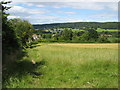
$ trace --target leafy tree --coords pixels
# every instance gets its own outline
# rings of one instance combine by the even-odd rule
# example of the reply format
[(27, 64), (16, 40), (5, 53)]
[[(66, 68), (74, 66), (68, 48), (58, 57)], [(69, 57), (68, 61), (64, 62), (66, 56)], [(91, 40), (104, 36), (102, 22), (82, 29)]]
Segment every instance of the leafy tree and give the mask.
[(89, 29), (89, 38), (96, 40), (98, 39), (98, 34), (96, 30), (94, 29)]
[(65, 29), (62, 33), (62, 36), (63, 40), (72, 40), (72, 35), (73, 37), (72, 30)]
[(79, 31), (77, 34), (77, 36), (81, 36), (84, 32), (85, 31)]
[(45, 38), (48, 39), (50, 39), (52, 36), (52, 34), (48, 33), (49, 34), (45, 34)]
[(34, 30), (32, 26), (28, 21), (19, 19), (20, 18), (15, 18), (17, 19), (13, 19), (9, 20), (12, 24), (14, 26), (14, 30), (16, 33), (18, 40), (19, 38), (19, 43), (20, 43), (22, 47), (28, 47), (28, 44), (27, 43), (32, 39), (32, 35)]
[(80, 36), (80, 40), (85, 41), (96, 41), (98, 39), (98, 35), (97, 31), (93, 29), (91, 29), (87, 30), (84, 34), (81, 35), (83, 36)]
[(80, 40), (83, 41), (88, 41), (89, 39), (89, 32), (87, 30), (81, 37), (80, 35)]
[(3, 28), (2, 32), (2, 36), (3, 50), (2, 49), (3, 53), (4, 56), (5, 53), (9, 53), (16, 49), (18, 49), (20, 47), (18, 41), (18, 40), (14, 31), (14, 27), (12, 25), (8, 20), (7, 18), (9, 14), (6, 13), (6, 9), (7, 10), (11, 8), (9, 7), (4, 6), (4, 4), (12, 3), (9, 1), (7, 2), (0, 2), (0, 5), (2, 5), (2, 28)]
[(105, 37), (99, 37), (98, 42), (101, 43), (110, 43), (110, 41)]
[(42, 38), (45, 38), (45, 34), (42, 34)]
[[(9, 60), (13, 60), (12, 61), (16, 58), (17, 58), (17, 53), (16, 56), (16, 57), (11, 56), (11, 53), (13, 55), (13, 53), (15, 53), (17, 51), (19, 51), (20, 54), (22, 50), (21, 49), (19, 42), (18, 43), (19, 39), (17, 37), (15, 32), (14, 29), (13, 25), (9, 22), (8, 18), (7, 18), (9, 14), (5, 12), (9, 9), (11, 8), (9, 7), (4, 6), (4, 4), (12, 3), (10, 1), (6, 2), (0, 2), (0, 6), (1, 4), (2, 9), (0, 13), (2, 13), (2, 56), (3, 62), (1, 62), (5, 65), (6, 65), (10, 62), (12, 62)], [(8, 58), (6, 58), (6, 54), (8, 57), (8, 54), (10, 54)]]

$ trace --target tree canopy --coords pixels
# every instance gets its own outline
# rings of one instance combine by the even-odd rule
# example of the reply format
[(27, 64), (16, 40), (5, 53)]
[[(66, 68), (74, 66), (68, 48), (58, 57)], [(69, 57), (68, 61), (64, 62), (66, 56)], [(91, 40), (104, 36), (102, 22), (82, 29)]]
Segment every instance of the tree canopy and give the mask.
[(32, 40), (32, 35), (34, 30), (32, 26), (28, 21), (19, 19), (20, 18), (15, 18), (17, 19), (13, 19), (9, 20), (12, 24), (14, 26), (14, 30), (16, 34), (18, 39), (19, 39), (19, 44), (20, 42), (21, 46), (25, 46), (26, 47), (28, 42), (29, 42), (31, 38)]

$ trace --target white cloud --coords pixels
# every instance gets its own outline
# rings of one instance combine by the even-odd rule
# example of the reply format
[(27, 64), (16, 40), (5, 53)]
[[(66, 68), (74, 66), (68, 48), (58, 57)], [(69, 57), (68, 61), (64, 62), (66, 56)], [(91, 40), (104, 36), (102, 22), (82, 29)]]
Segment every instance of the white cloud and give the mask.
[(97, 14), (91, 15), (90, 18), (117, 18), (118, 16), (118, 14), (110, 13), (99, 13)]
[(65, 3), (61, 4), (63, 3), (59, 4), (58, 2), (59, 5), (57, 6), (62, 7), (69, 7), (77, 9), (82, 9), (95, 10), (102, 10), (108, 8), (106, 9), (117, 10), (118, 6), (118, 3), (114, 2), (81, 2), (75, 3), (77, 2), (73, 2), (71, 3)]
[(79, 9), (85, 9), (94, 10), (98, 10), (107, 9), (105, 8), (110, 9), (116, 11), (117, 11), (118, 7), (118, 3), (116, 2), (34, 2), (32, 3), (28, 2), (30, 3), (25, 3), (26, 5), (29, 4), (27, 5), (31, 4), (35, 6), (40, 7), (50, 6), (54, 8), (59, 8), (57, 9), (62, 8), (66, 8), (64, 7)]
[(8, 10), (11, 12), (26, 12), (26, 9), (20, 6), (14, 6), (10, 9)]
[(28, 6), (33, 6), (33, 4), (31, 3), (27, 3)]
[[(45, 24), (50, 23), (56, 23), (69, 22), (79, 22), (84, 20), (80, 20), (75, 18), (64, 17), (62, 18), (58, 16), (44, 15), (39, 15), (35, 14), (37, 15), (32, 16), (34, 15), (23, 17), (20, 18), (30, 21), (32, 24), (43, 24), (47, 23)], [(34, 18), (33, 19), (33, 17), (34, 17)]]
[(71, 11), (67, 11), (64, 13), (71, 14), (76, 14), (76, 12)]
[[(78, 3), (75, 2), (71, 3), (65, 3), (64, 2), (63, 7), (71, 7), (77, 9), (85, 9), (96, 10), (100, 10), (104, 8), (105, 7), (103, 7), (98, 4), (94, 2), (80, 2)], [(93, 7), (94, 7), (94, 8), (93, 9)]]
[(21, 18), (18, 16), (8, 16), (9, 19), (17, 18)]
[(105, 22), (109, 22), (114, 21), (112, 22), (117, 21), (118, 21), (118, 15), (113, 13), (109, 14), (111, 13), (100, 13), (92, 15), (85, 19), (91, 20), (89, 21), (94, 21)]
[(115, 11), (118, 11), (118, 3), (110, 3), (106, 6), (109, 8)]
[(67, 15), (76, 14), (78, 12), (72, 11), (58, 11), (54, 12), (54, 13), (67, 14)]
[[(108, 9), (113, 11), (117, 11), (117, 3), (109, 3), (111, 2), (107, 3), (103, 2), (99, 3), (95, 2), (81, 2), (77, 3), (73, 2), (72, 3), (60, 2), (48, 2), (50, 3), (46, 2), (47, 3), (43, 2), (37, 3), (33, 2), (35, 3), (29, 3), (23, 2), (20, 4), (24, 4), (24, 5), (37, 7), (39, 8), (27, 8), (26, 6), (24, 7), (15, 5), (15, 6), (8, 11), (11, 15), (8, 17), (9, 19), (14, 18), (20, 18), (28, 20), (32, 23), (42, 23), (40, 24), (47, 23), (51, 23), (68, 22), (74, 22), (89, 21), (96, 20), (100, 19), (105, 21), (107, 17), (107, 20), (111, 20), (111, 18), (116, 18), (117, 13), (112, 14), (110, 13), (105, 13), (95, 14), (87, 17), (90, 17), (88, 18), (82, 18), (77, 17), (73, 16), (75, 17), (71, 16), (77, 14), (77, 11), (67, 10), (62, 10), (59, 8), (63, 8), (68, 7), (70, 9), (74, 8), (75, 9), (81, 9), (96, 10), (96, 11), (99, 10)], [(52, 8), (57, 8), (57, 10), (53, 12), (50, 8), (50, 10), (41, 8), (38, 7), (48, 7), (46, 6), (54, 7)], [(62, 16), (60, 15), (64, 14), (67, 16)], [(53, 14), (58, 14), (54, 16)], [(11, 5), (13, 5), (12, 3)]]
[(35, 5), (38, 7), (46, 7), (43, 5)]
[(47, 12), (47, 10), (41, 9), (36, 9), (26, 8), (19, 6), (13, 6), (12, 8), (8, 10), (8, 13), (12, 14), (10, 15), (22, 16), (26, 16), (24, 17), (36, 14), (43, 14)]

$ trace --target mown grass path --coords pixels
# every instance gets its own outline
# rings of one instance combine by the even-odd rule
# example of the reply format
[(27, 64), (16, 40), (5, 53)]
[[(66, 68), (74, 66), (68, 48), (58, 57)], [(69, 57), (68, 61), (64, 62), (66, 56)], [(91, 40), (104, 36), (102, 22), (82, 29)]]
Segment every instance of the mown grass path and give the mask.
[[(20, 68), (23, 70), (26, 68), (28, 68), (25, 75), (24, 76), (17, 74), (11, 77), (8, 81), (10, 83), (5, 84), (5, 87), (9, 87), (28, 88), (114, 88), (118, 86), (118, 44), (81, 44), (71, 43), (73, 44), (67, 43), (68, 44), (62, 43), (41, 43), (37, 45), (36, 45), (31, 49), (27, 49), (29, 57), (25, 57), (21, 60), (31, 62), (32, 59), (38, 63), (34, 67), (30, 64), (22, 64), (24, 68)], [(21, 78), (17, 77), (19, 76), (23, 76)]]

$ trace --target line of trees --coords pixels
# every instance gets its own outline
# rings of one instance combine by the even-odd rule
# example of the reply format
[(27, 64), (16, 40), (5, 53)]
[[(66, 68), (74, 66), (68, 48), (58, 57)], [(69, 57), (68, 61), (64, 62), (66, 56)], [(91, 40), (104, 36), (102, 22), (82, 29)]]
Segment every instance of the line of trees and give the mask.
[(41, 24), (43, 25), (37, 24), (36, 24), (32, 26), (36, 29), (44, 30), (42, 29), (53, 29), (57, 28), (55, 29), (62, 28), (66, 28), (79, 29), (83, 29), (84, 31), (85, 27), (92, 28), (96, 28), (109, 29), (118, 29), (118, 26), (119, 22), (106, 22), (102, 23), (98, 22), (75, 22), (73, 23), (62, 23), (48, 24)]
[(12, 19), (8, 20), (8, 18), (7, 18), (9, 14), (5, 12), (7, 11), (7, 10), (11, 8), (12, 7), (6, 7), (5, 4), (11, 3), (11, 1), (5, 2), (1, 1), (3, 2), (0, 2), (0, 4), (2, 7), (1, 11), (2, 13), (2, 45), (3, 61), (3, 65), (5, 60), (6, 55), (8, 55), (12, 53), (15, 53), (15, 51), (21, 51), (26, 48), (30, 46), (31, 44), (31, 42), (30, 42), (32, 39), (32, 34), (34, 30), (33, 27), (28, 21), (20, 19)]
[(41, 40), (45, 41), (62, 42), (60, 41), (65, 42), (76, 42), (83, 43), (83, 42), (87, 43), (94, 42), (92, 43), (96, 42), (103, 43), (115, 42), (119, 42), (119, 38), (118, 40), (119, 36), (118, 38), (119, 34), (117, 33), (112, 34), (114, 33), (105, 32), (99, 33), (95, 30), (97, 29), (91, 28), (87, 28), (87, 29), (83, 31), (77, 31), (79, 32), (74, 31), (73, 33), (72, 29), (70, 29), (66, 28), (66, 29), (59, 31), (59, 30), (54, 33), (52, 32), (47, 34), (45, 33), (41, 34), (41, 37), (40, 42)]

